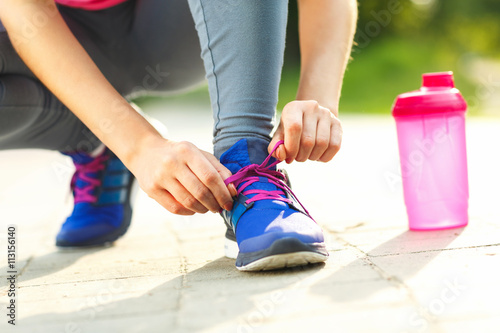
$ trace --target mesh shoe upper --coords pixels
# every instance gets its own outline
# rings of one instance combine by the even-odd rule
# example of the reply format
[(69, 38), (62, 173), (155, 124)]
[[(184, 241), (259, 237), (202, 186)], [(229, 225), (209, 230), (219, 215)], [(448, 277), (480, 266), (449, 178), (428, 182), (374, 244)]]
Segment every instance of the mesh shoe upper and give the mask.
[(267, 156), (267, 145), (259, 139), (241, 139), (221, 156), (221, 162), (234, 174), (225, 181), (236, 186), (238, 193), (231, 211), (223, 211), (222, 215), (226, 223), (234, 230), (238, 244), (240, 252), (252, 252), (264, 250), (270, 246), (275, 240), (287, 237), (293, 237), (307, 244), (320, 243), (324, 241), (321, 229), (310, 216), (306, 209), (302, 206), (285, 182), (285, 177), (281, 172), (277, 171), (275, 166), (279, 163), (271, 155)]
[(73, 159), (76, 170), (71, 182), (75, 203), (73, 211), (63, 225), (56, 239), (56, 243), (61, 246), (67, 246), (92, 245), (114, 240), (127, 230), (131, 217), (131, 209), (129, 200), (132, 175), (121, 162), (110, 150), (106, 149), (102, 154), (94, 158), (82, 153), (67, 154)]

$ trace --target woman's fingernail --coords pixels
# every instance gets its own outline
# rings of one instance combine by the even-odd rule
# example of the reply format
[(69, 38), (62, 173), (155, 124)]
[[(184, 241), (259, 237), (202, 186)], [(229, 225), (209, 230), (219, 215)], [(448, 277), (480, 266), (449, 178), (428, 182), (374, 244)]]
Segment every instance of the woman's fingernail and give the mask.
[(227, 186), (232, 197), (238, 196), (237, 195), (237, 191), (235, 187), (231, 182), (228, 186)]

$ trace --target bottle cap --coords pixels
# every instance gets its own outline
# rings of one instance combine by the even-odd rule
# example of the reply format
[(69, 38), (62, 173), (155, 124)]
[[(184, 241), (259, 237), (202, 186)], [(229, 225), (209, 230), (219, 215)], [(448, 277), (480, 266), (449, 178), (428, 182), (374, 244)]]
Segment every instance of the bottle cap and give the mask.
[(458, 89), (455, 88), (453, 77), (453, 72), (426, 73), (422, 75), (422, 87), (418, 90), (402, 94), (397, 97), (393, 105), (392, 113), (394, 117), (420, 115), (435, 113), (454, 112), (461, 111), (465, 112), (467, 107), (466, 103)]
[(455, 86), (453, 78), (453, 72), (449, 71), (449, 72), (428, 73), (422, 74), (422, 87), (426, 88), (435, 87), (450, 88), (454, 88)]

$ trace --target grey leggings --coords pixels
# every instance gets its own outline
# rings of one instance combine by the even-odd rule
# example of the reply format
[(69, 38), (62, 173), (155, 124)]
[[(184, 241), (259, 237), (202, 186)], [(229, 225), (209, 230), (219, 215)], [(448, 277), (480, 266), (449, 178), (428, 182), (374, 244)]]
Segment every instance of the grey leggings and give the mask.
[[(89, 11), (59, 6), (59, 10), (70, 28), (97, 65), (111, 83), (123, 96), (128, 97), (156, 91), (174, 91), (194, 85), (203, 80), (205, 73), (208, 80), (214, 118), (214, 149), (217, 157), (242, 137), (254, 137), (269, 142), (283, 58), (287, 11), (287, 1), (251, 0), (168, 0), (132, 0), (102, 11)], [(0, 21), (0, 149), (39, 148), (63, 151), (90, 151), (100, 144), (99, 140), (49, 91), (37, 79), (25, 65), (14, 50)]]

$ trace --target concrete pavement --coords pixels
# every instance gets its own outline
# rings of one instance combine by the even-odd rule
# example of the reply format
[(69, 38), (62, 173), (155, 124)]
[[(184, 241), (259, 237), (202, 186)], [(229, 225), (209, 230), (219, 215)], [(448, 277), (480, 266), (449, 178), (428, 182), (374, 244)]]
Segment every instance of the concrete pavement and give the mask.
[[(468, 121), (468, 141), (471, 196), (469, 226), (465, 228), (432, 232), (408, 232), (401, 187), (398, 178), (399, 170), (395, 129), (392, 118), (379, 116), (344, 116), (344, 142), (340, 154), (330, 164), (308, 163), (288, 166), (295, 192), (325, 230), (331, 256), (326, 264), (266, 273), (245, 273), (236, 271), (233, 260), (223, 257), (224, 226), (219, 216), (211, 214), (191, 217), (180, 217), (167, 213), (140, 190), (134, 200), (134, 215), (130, 231), (112, 247), (73, 251), (61, 251), (54, 247), (54, 237), (62, 220), (71, 208), (68, 185), (72, 170), (69, 161), (57, 153), (31, 150), (0, 152), (0, 250), (0, 332), (297, 332), (314, 330), (344, 332), (497, 332), (500, 326), (499, 288), (500, 246), (500, 154), (497, 147), (500, 142), (500, 119), (473, 118)], [(205, 150), (211, 150), (211, 116), (205, 107), (192, 106), (189, 113), (174, 103), (166, 106), (152, 103), (144, 110), (167, 124), (170, 138), (190, 140)], [(7, 227), (10, 223), (17, 225), (17, 307), (15, 328), (7, 323), (8, 284), (7, 279)]]

